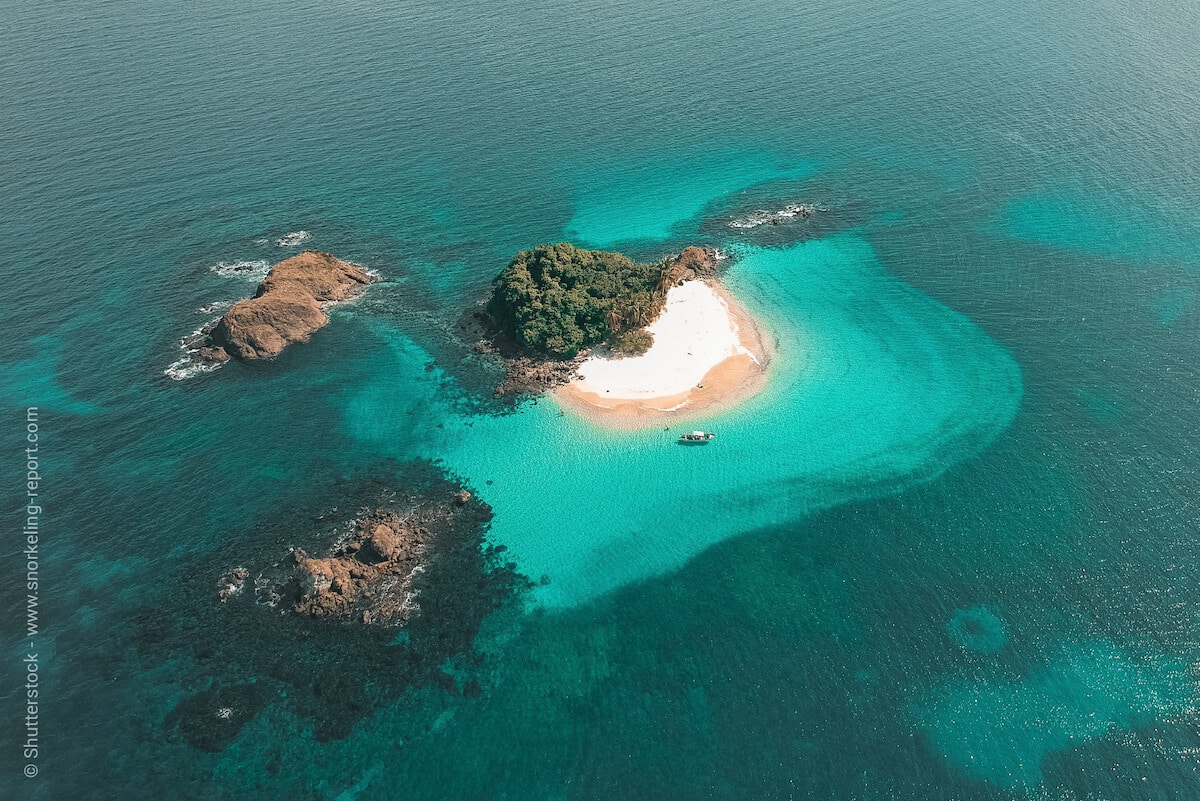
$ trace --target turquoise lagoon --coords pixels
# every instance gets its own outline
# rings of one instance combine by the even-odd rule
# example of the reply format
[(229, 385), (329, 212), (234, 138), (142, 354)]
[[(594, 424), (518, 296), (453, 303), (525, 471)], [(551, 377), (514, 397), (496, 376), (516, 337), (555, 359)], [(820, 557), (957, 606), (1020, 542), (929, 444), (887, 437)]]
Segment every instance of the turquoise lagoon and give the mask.
[[(680, 427), (631, 432), (610, 431), (563, 412), (549, 398), (513, 416), (458, 418), (446, 409), (444, 432), (420, 453), (487, 487), (484, 494), (496, 508), (492, 536), (509, 547), (526, 573), (550, 580), (538, 594), (551, 605), (579, 603), (624, 584), (676, 568), (707, 547), (745, 529), (774, 525), (847, 500), (892, 492), (910, 482), (932, 478), (956, 462), (979, 453), (1012, 421), (1021, 400), (1020, 373), (1012, 357), (968, 320), (889, 276), (866, 241), (850, 234), (779, 248), (741, 248), (727, 278), (730, 287), (764, 323), (775, 344), (768, 389), (729, 412), (698, 421), (719, 429), (719, 440), (701, 451), (674, 446)], [(348, 402), (347, 426), (351, 435), (389, 455), (412, 455), (399, 447), (406, 422), (393, 405), (391, 386), (443, 380), (414, 372), (383, 374)]]

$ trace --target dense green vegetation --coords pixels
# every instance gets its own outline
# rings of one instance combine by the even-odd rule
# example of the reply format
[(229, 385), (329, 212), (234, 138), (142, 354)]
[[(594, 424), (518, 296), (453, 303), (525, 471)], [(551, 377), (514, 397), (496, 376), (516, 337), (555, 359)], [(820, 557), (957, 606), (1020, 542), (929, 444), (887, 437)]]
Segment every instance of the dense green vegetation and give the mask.
[(650, 346), (651, 334), (640, 329), (654, 320), (662, 309), (672, 276), (666, 264), (638, 264), (619, 253), (581, 249), (567, 243), (544, 245), (518, 253), (494, 281), (494, 292), (488, 308), (494, 319), (524, 345), (559, 356), (573, 356), (584, 348), (604, 342), (623, 352), (641, 352)]

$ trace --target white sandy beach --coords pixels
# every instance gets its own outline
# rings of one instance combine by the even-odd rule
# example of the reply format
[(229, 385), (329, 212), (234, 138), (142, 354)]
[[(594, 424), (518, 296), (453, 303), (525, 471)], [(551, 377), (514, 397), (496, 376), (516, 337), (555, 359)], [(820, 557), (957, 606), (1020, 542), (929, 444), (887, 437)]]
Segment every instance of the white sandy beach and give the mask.
[(593, 416), (598, 413), (610, 422), (621, 426), (653, 424), (671, 413), (690, 412), (752, 393), (762, 375), (766, 356), (761, 334), (750, 318), (716, 282), (692, 281), (669, 289), (663, 313), (646, 329), (655, 337), (652, 347), (641, 356), (617, 358), (605, 354), (590, 356), (579, 368), (580, 378), (558, 391), (558, 397), (566, 405)]

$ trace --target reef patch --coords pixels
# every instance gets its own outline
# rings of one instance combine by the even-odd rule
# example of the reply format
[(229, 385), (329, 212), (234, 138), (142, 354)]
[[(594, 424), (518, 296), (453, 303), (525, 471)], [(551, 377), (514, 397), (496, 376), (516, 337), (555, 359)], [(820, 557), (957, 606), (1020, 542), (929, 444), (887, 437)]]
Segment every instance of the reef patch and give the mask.
[[(483, 619), (506, 605), (517, 604), (532, 582), (518, 572), (503, 548), (487, 541), (491, 509), (459, 480), (427, 462), (387, 463), (328, 482), (328, 491), (302, 506), (281, 509), (244, 531), (225, 534), (220, 548), (188, 559), (171, 591), (144, 606), (133, 622), (138, 659), (147, 671), (167, 659), (184, 666), (178, 685), (192, 689), (165, 714), (164, 730), (198, 750), (215, 754), (233, 742), (246, 724), (269, 707), (279, 706), (310, 722), (316, 741), (345, 738), (357, 722), (409, 692), (441, 692), (469, 701), (479, 695), (478, 673), (484, 660), (473, 645)], [(374, 571), (353, 600), (319, 609), (311, 592), (306, 602), (297, 552), (326, 554), (313, 560), (352, 558)]]

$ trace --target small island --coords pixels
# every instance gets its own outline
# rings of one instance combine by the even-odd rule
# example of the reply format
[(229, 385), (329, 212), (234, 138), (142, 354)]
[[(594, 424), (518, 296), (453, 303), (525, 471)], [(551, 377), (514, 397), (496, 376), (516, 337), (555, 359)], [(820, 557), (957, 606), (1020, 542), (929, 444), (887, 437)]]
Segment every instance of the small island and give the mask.
[(696, 246), (656, 263), (638, 264), (619, 253), (587, 250), (562, 242), (519, 252), (497, 278), (487, 311), (502, 333), (524, 348), (520, 370), (526, 375), (539, 362), (568, 366), (550, 372), (560, 379), (552, 387), (562, 405), (605, 424), (626, 427), (649, 426), (748, 397), (761, 387), (769, 353), (762, 331), (723, 286), (718, 277), (719, 253)]
[(372, 279), (361, 267), (338, 259), (328, 253), (307, 251), (276, 264), (259, 286), (254, 297), (234, 304), (207, 333), (207, 340), (195, 353), (201, 361), (222, 362), (234, 357), (244, 360), (273, 358), (291, 344), (306, 342), (314, 332), (325, 326), (329, 320), (323, 308), (328, 304), (346, 300), (358, 294)]

